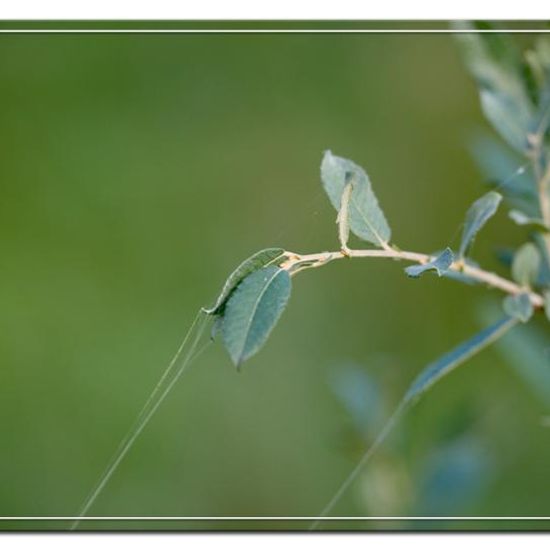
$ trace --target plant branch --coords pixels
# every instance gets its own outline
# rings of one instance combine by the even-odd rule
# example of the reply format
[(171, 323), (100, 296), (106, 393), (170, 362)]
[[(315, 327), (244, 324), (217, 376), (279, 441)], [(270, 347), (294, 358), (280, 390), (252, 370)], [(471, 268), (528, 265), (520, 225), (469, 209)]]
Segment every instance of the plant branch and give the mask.
[[(356, 250), (348, 249), (344, 251), (325, 252), (303, 255), (288, 253), (291, 258), (281, 265), (282, 268), (288, 270), (292, 275), (306, 269), (320, 267), (336, 260), (347, 258), (385, 258), (406, 261), (421, 264), (426, 264), (434, 258), (427, 254), (398, 250), (391, 248), (382, 250)], [(492, 272), (467, 264), (462, 261), (454, 261), (449, 268), (450, 271), (462, 273), (479, 282), (508, 294), (515, 295), (527, 291), (534, 307), (539, 308), (543, 307), (544, 303), (542, 296)]]

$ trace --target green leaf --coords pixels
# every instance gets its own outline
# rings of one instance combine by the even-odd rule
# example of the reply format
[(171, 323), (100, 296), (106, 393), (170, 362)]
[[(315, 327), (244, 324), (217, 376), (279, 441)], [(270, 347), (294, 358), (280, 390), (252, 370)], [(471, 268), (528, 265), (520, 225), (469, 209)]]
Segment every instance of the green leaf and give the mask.
[(516, 153), (499, 141), (489, 136), (482, 134), (477, 134), (472, 141), (471, 152), (477, 165), (490, 186), (504, 195), (508, 203), (524, 212), (530, 217), (538, 217), (539, 211), (538, 194), (535, 183), (530, 172), (526, 168), (525, 160), (520, 158)]
[(444, 251), (428, 263), (421, 265), (415, 265), (405, 268), (405, 272), (409, 277), (416, 278), (420, 277), (425, 271), (434, 270), (440, 277), (447, 272), (454, 260), (454, 255), (450, 248), (446, 248)]
[(550, 120), (548, 116), (548, 108), (550, 105), (550, 41), (547, 36), (541, 36), (536, 40), (534, 50), (530, 50), (525, 53), (526, 63), (530, 70), (532, 76), (531, 80), (536, 84), (535, 96), (538, 107), (537, 114), (533, 122), (532, 127), (533, 131), (542, 135), (547, 131)]
[(512, 97), (500, 92), (491, 90), (482, 90), (480, 93), (480, 98), (482, 110), (485, 116), (501, 136), (511, 147), (520, 152), (526, 152), (529, 148), (529, 144), (527, 140), (534, 114), (532, 109), (530, 109), (526, 103), (517, 101)]
[[(550, 348), (550, 340), (547, 328), (543, 331), (534, 322), (527, 325), (519, 325), (505, 337), (498, 341), (496, 348), (504, 361), (510, 365), (528, 386), (535, 396), (546, 406), (550, 406), (550, 356), (548, 352)], [(480, 314), (482, 320), (494, 316), (493, 307), (488, 306), (481, 309)]]
[(466, 284), (471, 285), (476, 285), (480, 283), (479, 280), (465, 274), (461, 272), (449, 270), (443, 273), (442, 276), (449, 279)]
[(486, 194), (474, 202), (467, 212), (460, 246), (458, 256), (462, 259), (471, 245), (473, 240), (477, 233), (483, 226), (495, 213), (502, 199), (501, 195), (495, 191), (491, 191)]
[(235, 365), (239, 367), (242, 363), (253, 355), (263, 346), (286, 306), (291, 292), (291, 280), (287, 271), (274, 266), (269, 266), (256, 271), (244, 279), (231, 296), (226, 305), (223, 320), (222, 332), (224, 343)]
[(268, 265), (280, 265), (287, 257), (284, 250), (280, 248), (267, 248), (257, 252), (242, 262), (230, 275), (227, 279), (214, 305), (209, 308), (203, 308), (203, 311), (208, 314), (214, 315), (223, 313), (224, 307), (230, 295), (240, 283), (244, 279), (250, 274)]
[(544, 235), (540, 233), (534, 233), (532, 237), (539, 253), (540, 257), (540, 266), (537, 281), (537, 285), (544, 287), (550, 286), (550, 256), (547, 245), (546, 240)]
[(321, 167), (321, 179), (325, 190), (334, 208), (340, 212), (342, 205), (342, 198), (347, 184), (352, 180), (353, 183), (347, 211), (349, 222), (349, 227), (356, 236), (377, 246), (384, 247), (388, 245), (391, 235), (391, 231), (384, 215), (373, 192), (371, 183), (369, 178), (363, 169), (351, 161), (334, 155), (328, 150), (324, 155)]
[(514, 256), (511, 269), (513, 279), (522, 286), (529, 287), (537, 281), (541, 260), (539, 252), (536, 246), (531, 243), (526, 243), (517, 250)]
[[(473, 356), (497, 340), (518, 323), (517, 319), (505, 317), (479, 333), (429, 365), (415, 378), (397, 407), (364, 453), (355, 467), (341, 485), (337, 492), (319, 514), (318, 518), (326, 517), (345, 491), (359, 474), (374, 454), (386, 439), (399, 420), (407, 410), (411, 406), (431, 387), (444, 376)], [(317, 527), (319, 519), (310, 528)]]
[(539, 60), (542, 65), (546, 69), (550, 71), (550, 40), (547, 35), (539, 35), (535, 43), (535, 50), (537, 54)]
[(472, 32), (461, 32), (454, 36), (463, 54), (467, 67), (476, 80), (487, 86), (496, 86), (502, 80), (508, 80), (515, 81), (515, 84), (509, 84), (509, 86), (522, 84), (520, 77), (521, 61), (521, 55), (514, 39), (505, 33), (481, 33), (476, 31), (496, 30), (494, 26), (487, 22), (456, 21), (451, 23), (454, 28), (461, 31), (469, 30)]
[[(442, 273), (443, 277), (459, 282), (470, 285), (476, 285), (481, 282), (477, 279), (468, 275), (461, 271), (449, 270)], [(469, 259), (463, 259), (464, 264), (472, 267), (479, 268), (479, 264)]]
[(508, 217), (518, 225), (524, 226), (528, 226), (541, 231), (548, 232), (549, 228), (544, 224), (543, 220), (535, 218), (530, 217), (518, 210), (511, 210)]
[(444, 376), (495, 341), (499, 338), (517, 323), (516, 319), (508, 317), (504, 317), (493, 325), (483, 330), (468, 340), (464, 342), (434, 362), (428, 365), (416, 378), (407, 392), (404, 398), (405, 403), (417, 399), (426, 391)]
[(508, 296), (503, 300), (503, 307), (506, 314), (524, 323), (526, 323), (532, 316), (534, 312), (534, 309), (528, 293), (520, 293), (520, 294)]
[(550, 290), (546, 290), (543, 295), (544, 299), (544, 309), (546, 318), (550, 321)]
[(504, 33), (490, 34), (475, 33), (476, 26), (468, 23), (460, 23), (462, 29), (472, 29), (472, 33), (457, 34), (456, 38), (464, 54), (466, 64), (475, 79), (480, 90), (482, 109), (487, 119), (497, 131), (513, 148), (524, 154), (528, 149), (527, 136), (534, 111), (527, 86), (523, 78), (522, 61), (520, 52), (512, 38)]

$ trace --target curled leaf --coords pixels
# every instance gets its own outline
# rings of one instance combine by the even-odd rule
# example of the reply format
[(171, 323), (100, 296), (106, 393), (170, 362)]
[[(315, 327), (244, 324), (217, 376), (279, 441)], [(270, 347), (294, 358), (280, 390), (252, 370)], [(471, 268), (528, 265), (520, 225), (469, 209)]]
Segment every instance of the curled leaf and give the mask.
[(223, 317), (222, 333), (225, 346), (234, 364), (238, 367), (246, 360), (256, 353), (263, 346), (286, 306), (291, 292), (291, 280), (288, 272), (275, 266), (268, 266), (252, 273), (242, 281), (231, 295), (226, 305)]
[(433, 269), (440, 277), (445, 274), (453, 262), (454, 260), (454, 255), (450, 248), (446, 248), (445, 250), (432, 260), (426, 264), (409, 266), (404, 270), (409, 277), (418, 278), (425, 272)]
[(353, 174), (349, 173), (349, 180), (345, 185), (341, 199), (341, 204), (337, 219), (339, 239), (342, 250), (346, 250), (349, 237), (349, 207), (353, 185)]
[(230, 275), (227, 279), (214, 305), (209, 308), (202, 308), (205, 313), (213, 315), (221, 314), (228, 299), (231, 294), (243, 279), (255, 271), (269, 265), (280, 265), (287, 257), (285, 251), (280, 248), (267, 248), (257, 252), (242, 262)]
[(350, 230), (358, 237), (380, 247), (387, 247), (391, 236), (391, 231), (372, 189), (370, 179), (363, 169), (351, 161), (334, 155), (328, 150), (324, 155), (321, 167), (321, 178), (323, 186), (334, 208), (340, 213), (342, 206), (344, 192), (348, 184), (353, 180), (353, 185), (348, 189), (351, 193), (347, 210)]
[(463, 258), (471, 245), (478, 231), (483, 227), (490, 217), (494, 215), (502, 199), (501, 195), (494, 191), (490, 191), (474, 202), (467, 212), (458, 255), (459, 258)]

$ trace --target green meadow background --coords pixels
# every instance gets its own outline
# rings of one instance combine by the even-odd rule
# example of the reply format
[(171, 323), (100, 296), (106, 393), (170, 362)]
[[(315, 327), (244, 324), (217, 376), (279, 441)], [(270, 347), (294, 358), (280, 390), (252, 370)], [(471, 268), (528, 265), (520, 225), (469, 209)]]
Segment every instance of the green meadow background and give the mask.
[[(210, 303), (235, 265), (256, 250), (273, 245), (301, 253), (337, 249), (335, 213), (319, 185), (319, 165), (324, 149), (352, 159), (367, 169), (400, 248), (429, 252), (458, 244), (464, 211), (487, 188), (468, 151), (473, 135), (488, 129), (479, 111), (476, 89), (463, 68), (451, 34), (273, 35), (26, 35), (0, 35), (0, 516), (73, 516), (164, 370), (199, 307)], [(480, 329), (499, 294), (430, 276), (417, 281), (407, 279), (400, 264), (383, 260), (341, 261), (296, 277), (290, 305), (265, 348), (237, 373), (218, 341), (183, 375), (89, 513), (95, 516), (316, 516), (357, 462), (414, 377), (425, 364)], [(524, 370), (510, 342), (506, 350), (490, 349), (436, 385), (404, 420), (332, 513), (346, 516), (549, 516), (550, 390)], [(506, 273), (495, 258), (495, 245), (517, 245), (526, 232), (509, 222), (503, 209), (478, 237), (473, 256), (486, 267)], [(308, 522), (219, 522), (88, 522), (83, 528), (188, 529), (304, 528)], [(375, 521), (331, 525), (360, 529), (478, 527), (480, 523), (413, 523), (403, 520), (387, 524)], [(67, 528), (68, 522), (3, 522), (0, 529)], [(543, 347), (542, 378), (550, 371), (550, 359)], [(518, 526), (507, 521), (489, 526), (504, 529)]]

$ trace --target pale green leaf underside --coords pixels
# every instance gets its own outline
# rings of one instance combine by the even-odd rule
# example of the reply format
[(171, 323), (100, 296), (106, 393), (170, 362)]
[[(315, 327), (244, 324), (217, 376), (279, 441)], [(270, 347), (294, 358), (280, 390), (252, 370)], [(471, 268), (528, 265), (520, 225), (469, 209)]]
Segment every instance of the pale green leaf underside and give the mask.
[(478, 333), (429, 365), (420, 373), (414, 381), (404, 397), (404, 402), (409, 402), (416, 399), (440, 379), (458, 366), (463, 363), (499, 338), (517, 323), (517, 319), (506, 316), (491, 326)]
[(526, 287), (536, 283), (538, 278), (541, 261), (540, 254), (536, 246), (532, 243), (526, 243), (517, 250), (514, 256), (511, 269), (513, 279), (521, 285)]
[(521, 294), (507, 296), (503, 301), (503, 308), (506, 314), (524, 323), (526, 323), (532, 316), (534, 312), (534, 309), (528, 293), (519, 293)]
[(204, 312), (210, 314), (221, 314), (227, 300), (230, 295), (239, 284), (243, 280), (252, 273), (268, 265), (278, 265), (286, 258), (284, 249), (279, 248), (267, 248), (257, 252), (242, 262), (230, 275), (227, 279), (214, 305), (209, 308), (203, 308)]
[(502, 199), (501, 195), (494, 191), (490, 191), (474, 202), (467, 212), (458, 255), (459, 258), (463, 258), (471, 244), (477, 233), (483, 226), (495, 213)]
[(405, 271), (408, 276), (414, 278), (420, 277), (423, 273), (430, 270), (434, 270), (440, 277), (447, 272), (454, 260), (454, 255), (450, 248), (447, 248), (427, 264), (419, 265), (415, 265), (405, 268)]
[(324, 155), (321, 167), (321, 178), (323, 186), (334, 208), (340, 213), (342, 202), (342, 196), (347, 183), (352, 179), (353, 183), (347, 212), (349, 221), (349, 228), (356, 236), (377, 246), (382, 247), (389, 243), (391, 236), (391, 231), (372, 189), (370, 179), (363, 169), (351, 161), (334, 155), (328, 150)]
[(239, 366), (258, 351), (266, 341), (288, 302), (291, 291), (291, 280), (287, 271), (274, 266), (269, 266), (256, 271), (244, 279), (231, 295), (225, 307), (222, 329), (223, 341), (235, 366)]

